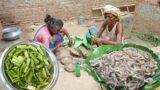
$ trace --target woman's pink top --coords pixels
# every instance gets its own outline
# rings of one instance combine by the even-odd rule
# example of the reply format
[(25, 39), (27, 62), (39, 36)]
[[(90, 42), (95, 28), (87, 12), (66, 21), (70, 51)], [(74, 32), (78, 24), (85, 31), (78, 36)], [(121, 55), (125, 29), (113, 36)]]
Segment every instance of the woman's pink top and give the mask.
[(48, 29), (47, 26), (48, 25), (43, 25), (37, 32), (34, 38), (34, 40), (43, 44), (48, 47), (49, 47), (50, 41), (51, 43), (52, 38), (51, 34), (50, 34)]

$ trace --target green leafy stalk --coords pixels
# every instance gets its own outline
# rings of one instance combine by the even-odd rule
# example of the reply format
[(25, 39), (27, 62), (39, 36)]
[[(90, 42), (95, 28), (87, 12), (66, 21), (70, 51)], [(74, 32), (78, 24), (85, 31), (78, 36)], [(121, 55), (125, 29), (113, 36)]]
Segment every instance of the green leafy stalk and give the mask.
[(6, 57), (4, 64), (5, 68), (5, 73), (7, 76), (9, 81), (14, 85), (20, 89), (38, 90), (42, 90), (45, 86), (49, 84), (49, 79), (51, 75), (51, 70), (53, 66), (52, 65), (49, 61), (47, 52), (42, 48), (40, 46), (36, 47), (35, 47), (32, 45), (24, 44), (20, 45), (22, 44), (18, 45), (14, 48), (10, 50), (10, 51)]

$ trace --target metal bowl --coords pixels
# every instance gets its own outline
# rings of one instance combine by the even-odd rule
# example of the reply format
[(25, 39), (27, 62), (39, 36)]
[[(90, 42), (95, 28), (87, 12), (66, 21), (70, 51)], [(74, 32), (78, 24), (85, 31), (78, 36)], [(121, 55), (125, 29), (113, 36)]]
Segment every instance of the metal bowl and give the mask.
[(15, 40), (19, 38), (22, 33), (20, 27), (9, 27), (11, 28), (6, 28), (2, 30), (2, 34), (3, 32), (2, 36), (4, 40)]
[(46, 50), (46, 51), (48, 55), (49, 61), (53, 66), (51, 73), (52, 74), (50, 78), (49, 84), (45, 87), (44, 88), (43, 90), (51, 90), (53, 88), (57, 81), (59, 74), (59, 67), (58, 62), (55, 56), (50, 49), (46, 47), (40, 43), (36, 42), (26, 41), (27, 42), (22, 42), (16, 43), (5, 49), (5, 50), (2, 54), (1, 58), (0, 59), (0, 76), (3, 83), (7, 88), (9, 90), (19, 90), (21, 89), (17, 87), (12, 84), (11, 83), (9, 79), (6, 74), (5, 70), (5, 66), (4, 62), (6, 59), (8, 54), (12, 49), (18, 45), (23, 44), (27, 44), (35, 46), (39, 46), (39, 45)]

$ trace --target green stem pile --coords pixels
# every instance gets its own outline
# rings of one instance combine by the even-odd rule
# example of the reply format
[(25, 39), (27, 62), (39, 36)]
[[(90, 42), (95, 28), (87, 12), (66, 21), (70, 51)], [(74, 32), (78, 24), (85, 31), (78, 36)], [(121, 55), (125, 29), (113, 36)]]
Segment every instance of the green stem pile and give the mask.
[(36, 47), (35, 47), (31, 45), (24, 44), (22, 45), (18, 45), (10, 51), (6, 58), (4, 63), (5, 65), (5, 71), (11, 83), (12, 84), (20, 89), (33, 89), (31, 90), (37, 89), (41, 89), (47, 85), (48, 85), (50, 76), (51, 76), (51, 70), (53, 66), (49, 63), (48, 58), (48, 56), (46, 52), (40, 46)]

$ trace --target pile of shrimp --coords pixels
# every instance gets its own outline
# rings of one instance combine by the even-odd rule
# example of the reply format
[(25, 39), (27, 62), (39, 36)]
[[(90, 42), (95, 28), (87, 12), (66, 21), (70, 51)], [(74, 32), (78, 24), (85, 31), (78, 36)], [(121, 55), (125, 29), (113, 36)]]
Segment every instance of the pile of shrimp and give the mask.
[(126, 48), (121, 49), (123, 50), (116, 51), (106, 54), (105, 54), (100, 57), (95, 59), (90, 62), (92, 67), (96, 70), (105, 81), (105, 82), (111, 90), (118, 90), (115, 88), (121, 87), (119, 86), (124, 86), (129, 90), (136, 90), (140, 88), (145, 83), (150, 83), (150, 85), (153, 81), (152, 77), (157, 69), (157, 63), (152, 57), (149, 53), (136, 48), (128, 47)]

